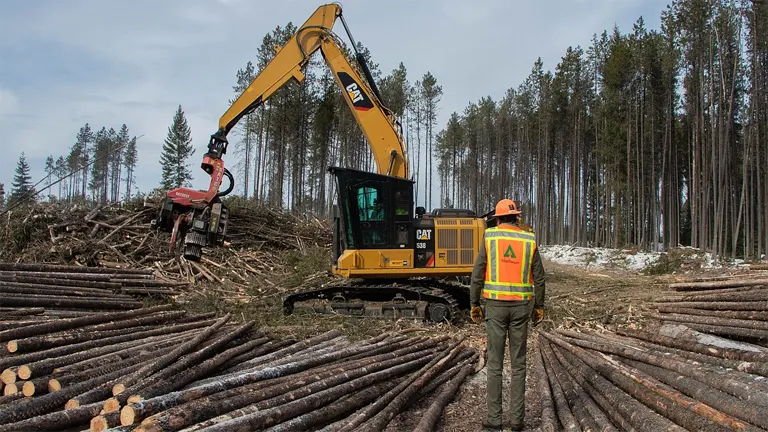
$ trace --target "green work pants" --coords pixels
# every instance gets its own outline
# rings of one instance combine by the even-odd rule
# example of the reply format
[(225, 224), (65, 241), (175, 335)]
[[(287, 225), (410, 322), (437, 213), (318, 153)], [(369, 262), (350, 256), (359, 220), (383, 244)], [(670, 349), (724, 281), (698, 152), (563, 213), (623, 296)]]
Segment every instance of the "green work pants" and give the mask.
[(504, 361), (506, 343), (508, 340), (511, 367), (510, 407), (509, 405), (510, 420), (513, 425), (523, 425), (525, 406), (526, 355), (527, 331), (530, 310), (528, 302), (512, 302), (508, 305), (497, 305), (487, 302), (485, 310), (485, 317), (487, 329), (487, 422), (493, 424), (502, 424), (502, 372)]

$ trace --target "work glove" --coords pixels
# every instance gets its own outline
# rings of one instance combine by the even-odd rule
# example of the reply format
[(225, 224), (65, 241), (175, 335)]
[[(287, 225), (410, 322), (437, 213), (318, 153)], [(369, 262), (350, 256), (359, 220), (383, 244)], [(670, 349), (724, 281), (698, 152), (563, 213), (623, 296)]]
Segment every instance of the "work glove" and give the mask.
[(545, 314), (545, 312), (543, 308), (534, 308), (531, 315), (531, 319), (534, 327), (536, 326), (543, 321)]
[(481, 307), (479, 306), (473, 306), (470, 312), (470, 316), (473, 322), (477, 323), (481, 323), (483, 319), (483, 312)]

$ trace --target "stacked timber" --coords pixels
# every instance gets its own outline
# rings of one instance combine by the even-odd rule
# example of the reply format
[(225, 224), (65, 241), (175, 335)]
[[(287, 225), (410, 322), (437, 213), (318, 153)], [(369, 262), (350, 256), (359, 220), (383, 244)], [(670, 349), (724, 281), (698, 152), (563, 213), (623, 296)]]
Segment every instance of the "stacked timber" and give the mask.
[(322, 428), (329, 430), (383, 430), (395, 417), (426, 396), (430, 405), (417, 430), (432, 430), (464, 379), (473, 371), (479, 354), (459, 340), (443, 337), (411, 337), (393, 332), (352, 343), (336, 329), (304, 340), (269, 338), (254, 328), (254, 322), (234, 323), (229, 314), (218, 319), (211, 314), (189, 315), (165, 305), (31, 323), (0, 331), (0, 367), (5, 396), (0, 397), (0, 432), (59, 430), (126, 430), (151, 431), (202, 430), (251, 430), (292, 431)]
[(674, 294), (658, 299), (654, 306), (658, 309), (658, 313), (649, 313), (648, 317), (685, 326), (694, 330), (711, 334), (761, 344), (768, 344), (768, 278), (741, 278), (696, 282), (689, 282), (670, 284)]
[(664, 336), (654, 331), (623, 330), (609, 332), (555, 330), (551, 332), (539, 332), (533, 358), (533, 366), (537, 379), (535, 385), (542, 399), (541, 431), (612, 431), (627, 430), (650, 431), (768, 431), (768, 350), (730, 340), (722, 340), (720, 345), (679, 337)]
[[(25, 316), (29, 319), (54, 318), (58, 316), (70, 316), (109, 310), (127, 310), (141, 307), (142, 303), (138, 301), (137, 296), (165, 296), (177, 294), (178, 289), (188, 284), (155, 279), (153, 272), (149, 270), (121, 269), (35, 263), (14, 263), (0, 262), (0, 329), (19, 324), (7, 321), (9, 316)], [(17, 308), (45, 308), (21, 313), (12, 311)]]

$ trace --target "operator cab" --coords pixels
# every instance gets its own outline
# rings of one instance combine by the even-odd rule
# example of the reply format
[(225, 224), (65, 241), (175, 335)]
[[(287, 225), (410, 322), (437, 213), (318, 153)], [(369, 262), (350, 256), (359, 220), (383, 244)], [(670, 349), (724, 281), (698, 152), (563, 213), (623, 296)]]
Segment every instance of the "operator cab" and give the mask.
[(413, 216), (413, 182), (405, 179), (346, 168), (331, 167), (327, 170), (335, 176), (338, 195), (338, 203), (334, 211), (334, 259), (338, 258), (345, 249), (405, 249), (412, 248), (411, 232)]

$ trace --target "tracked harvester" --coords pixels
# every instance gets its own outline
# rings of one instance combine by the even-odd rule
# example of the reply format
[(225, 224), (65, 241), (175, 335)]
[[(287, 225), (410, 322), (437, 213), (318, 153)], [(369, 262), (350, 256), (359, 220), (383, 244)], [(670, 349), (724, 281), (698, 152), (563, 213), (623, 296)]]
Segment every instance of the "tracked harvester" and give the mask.
[[(327, 4), (319, 7), (276, 54), (220, 119), (218, 132), (212, 134), (210, 148), (218, 149), (218, 156), (226, 152), (226, 136), (242, 117), (256, 109), (289, 81), (304, 81), (303, 71), (316, 51), (320, 51), (369, 145), (377, 165), (377, 172), (368, 172), (342, 167), (332, 167), (328, 170), (335, 177), (337, 196), (333, 219), (334, 234), (332, 272), (342, 277), (341, 282), (311, 290), (292, 293), (283, 298), (284, 313), (289, 314), (300, 308), (322, 313), (334, 313), (361, 316), (419, 317), (436, 322), (455, 321), (461, 310), (469, 307), (468, 288), (452, 281), (470, 276), (486, 224), (485, 219), (468, 210), (414, 208), (414, 183), (410, 178), (401, 125), (393, 112), (386, 107), (362, 55), (358, 51), (338, 4)], [(170, 232), (183, 234), (185, 241), (179, 244), (188, 259), (200, 259), (197, 247), (219, 245), (226, 230), (215, 217), (214, 207), (218, 201), (218, 186), (225, 171), (219, 156), (217, 168), (209, 171), (212, 176), (211, 186), (204, 199), (191, 202), (176, 191), (170, 191), (155, 225)], [(354, 50), (354, 61), (347, 57), (343, 42), (332, 30), (337, 19), (341, 20)], [(305, 302), (313, 303), (309, 306), (299, 306)], [(186, 189), (182, 194), (191, 195)]]

